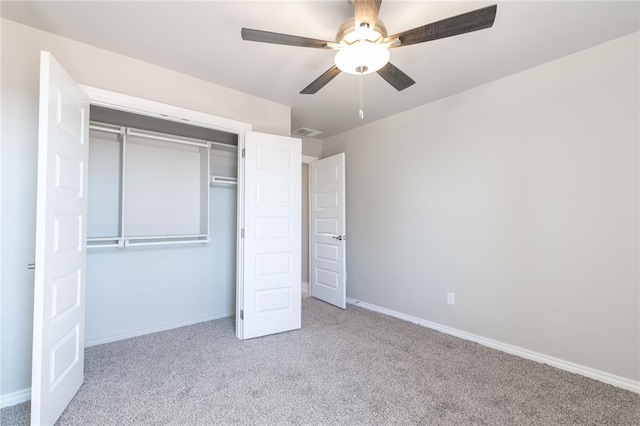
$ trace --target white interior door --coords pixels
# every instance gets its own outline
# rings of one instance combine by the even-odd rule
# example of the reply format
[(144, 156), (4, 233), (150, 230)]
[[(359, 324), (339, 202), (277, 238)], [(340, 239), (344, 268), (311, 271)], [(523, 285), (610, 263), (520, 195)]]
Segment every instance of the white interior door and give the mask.
[(85, 95), (72, 79), (48, 52), (41, 52), (41, 59), (36, 233), (35, 252), (34, 323), (33, 341), (31, 424), (50, 425), (54, 424), (83, 383), (84, 357), (84, 328), (87, 194), (88, 130), (89, 106)]
[(242, 299), (238, 305), (240, 322), (238, 337), (245, 339), (301, 328), (301, 139), (251, 132), (247, 132), (245, 142), (244, 175), (244, 221), (242, 289), (239, 295)]
[(310, 190), (310, 295), (341, 308), (346, 308), (346, 272), (345, 181), (345, 154), (342, 153), (310, 163)]

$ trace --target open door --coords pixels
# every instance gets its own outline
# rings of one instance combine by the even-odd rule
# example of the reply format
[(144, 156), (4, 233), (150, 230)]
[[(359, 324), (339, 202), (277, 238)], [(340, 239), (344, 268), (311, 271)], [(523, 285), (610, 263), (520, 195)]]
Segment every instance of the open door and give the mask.
[(34, 322), (33, 341), (31, 419), (32, 425), (53, 425), (83, 383), (84, 363), (84, 340), (86, 237), (88, 134), (89, 103), (83, 92), (49, 52), (41, 52), (41, 60), (36, 230), (35, 255)]
[(345, 217), (346, 213), (345, 204), (345, 154), (342, 153), (310, 163), (310, 191), (310, 292), (312, 296), (344, 309), (346, 308), (346, 236)]
[(301, 139), (251, 132), (247, 132), (245, 140), (244, 167), (244, 236), (242, 240), (242, 250), (243, 264), (237, 316), (239, 338), (247, 339), (301, 328)]

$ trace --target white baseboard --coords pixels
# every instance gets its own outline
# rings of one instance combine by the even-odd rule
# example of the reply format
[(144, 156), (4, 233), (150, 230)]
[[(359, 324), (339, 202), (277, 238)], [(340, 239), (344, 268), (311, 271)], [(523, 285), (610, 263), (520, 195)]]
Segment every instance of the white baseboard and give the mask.
[(131, 338), (153, 333), (169, 330), (202, 322), (210, 321), (226, 317), (230, 317), (236, 313), (232, 311), (225, 312), (178, 322), (166, 324), (160, 326), (142, 329), (110, 336), (97, 338), (88, 340), (85, 341), (85, 348), (93, 346)]
[(0, 408), (4, 408), (25, 402), (30, 400), (31, 396), (31, 388), (21, 390), (6, 394), (0, 395)]
[(301, 284), (301, 289), (303, 298), (304, 297), (308, 297), (309, 295), (309, 283), (307, 282), (302, 281)]
[(425, 320), (351, 298), (347, 298), (347, 303), (413, 323), (460, 338), (478, 343), (482, 345), (524, 358), (556, 367), (560, 369), (581, 375), (637, 393), (640, 393), (640, 382), (629, 379), (557, 358), (487, 338), (433, 322)]

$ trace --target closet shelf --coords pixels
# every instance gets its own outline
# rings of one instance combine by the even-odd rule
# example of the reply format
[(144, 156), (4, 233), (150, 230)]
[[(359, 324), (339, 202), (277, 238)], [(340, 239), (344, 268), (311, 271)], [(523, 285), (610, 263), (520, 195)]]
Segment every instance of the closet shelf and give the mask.
[(210, 184), (214, 185), (215, 184), (226, 184), (237, 185), (237, 178), (233, 177), (219, 176), (210, 176)]

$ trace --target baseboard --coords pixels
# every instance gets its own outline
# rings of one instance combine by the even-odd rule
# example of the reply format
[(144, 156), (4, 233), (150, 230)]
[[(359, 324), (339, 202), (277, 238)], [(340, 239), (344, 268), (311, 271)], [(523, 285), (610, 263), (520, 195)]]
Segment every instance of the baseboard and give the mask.
[(477, 335), (405, 314), (375, 305), (364, 302), (351, 298), (347, 298), (347, 303), (413, 323), (460, 338), (478, 343), (482, 345), (524, 358), (556, 367), (560, 369), (581, 375), (618, 387), (640, 394), (640, 382), (629, 379), (591, 368), (550, 356)]
[(305, 297), (309, 296), (309, 292), (310, 288), (309, 287), (309, 283), (307, 282), (302, 281), (301, 284), (301, 289), (303, 297)]
[(183, 321), (166, 324), (160, 326), (142, 329), (110, 336), (87, 340), (85, 342), (85, 347), (89, 347), (121, 340), (153, 333), (169, 330), (185, 326), (232, 316), (236, 313), (230, 310), (229, 312), (225, 312), (202, 317), (195, 318)]
[(21, 390), (6, 394), (0, 395), (0, 408), (4, 408), (25, 402), (30, 400), (31, 396), (31, 388)]

